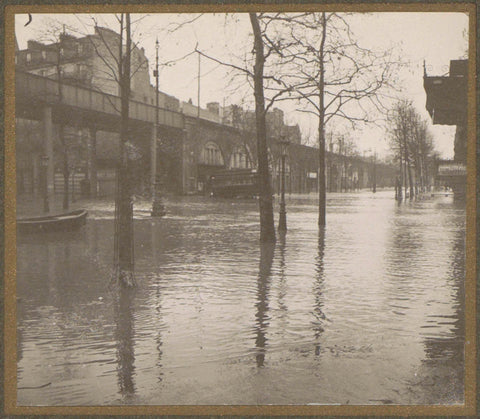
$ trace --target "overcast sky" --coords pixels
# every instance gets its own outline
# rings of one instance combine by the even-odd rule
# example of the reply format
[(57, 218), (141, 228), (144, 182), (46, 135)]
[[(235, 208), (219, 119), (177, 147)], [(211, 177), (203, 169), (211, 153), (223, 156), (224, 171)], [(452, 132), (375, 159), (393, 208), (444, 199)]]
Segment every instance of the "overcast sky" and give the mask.
[[(427, 119), (428, 115), (425, 109), (426, 96), (423, 87), (423, 63), (425, 59), (428, 75), (442, 75), (448, 72), (449, 60), (465, 57), (467, 52), (468, 32), (468, 15), (461, 13), (383, 13), (353, 14), (348, 16), (353, 32), (361, 45), (368, 48), (381, 49), (395, 47), (408, 64), (399, 77), (403, 87), (401, 96), (412, 100), (417, 110)], [(135, 37), (144, 48), (152, 70), (155, 62), (155, 41), (158, 36), (160, 44), (160, 62), (175, 60), (193, 51), (197, 42), (200, 49), (212, 55), (226, 59), (245, 51), (251, 51), (251, 27), (247, 14), (207, 14), (173, 32), (175, 24), (191, 19), (195, 15), (161, 14), (133, 15)], [(201, 67), (201, 106), (214, 101), (227, 105), (244, 101), (245, 107), (253, 107), (253, 92), (246, 87), (241, 89), (226, 76), (227, 69), (215, 63), (202, 58)], [(93, 32), (92, 18), (96, 19), (99, 25), (118, 30), (118, 25), (113, 15), (68, 15), (64, 14), (48, 15), (34, 14), (32, 22), (25, 28), (29, 16), (17, 15), (15, 24), (17, 40), (21, 49), (26, 48), (27, 39), (38, 39), (52, 18), (74, 28), (77, 35)], [(160, 68), (160, 90), (186, 101), (191, 98), (195, 105), (197, 101), (198, 57), (194, 53), (170, 66)], [(388, 143), (383, 129), (367, 127), (353, 132), (349, 128), (348, 133), (355, 141), (359, 150), (368, 153), (374, 150), (381, 156), (388, 154)], [(286, 122), (290, 124), (299, 123), (304, 134), (314, 136), (317, 122), (312, 117), (295, 111), (295, 104), (283, 102), (277, 106), (284, 110)], [(453, 157), (453, 145), (454, 127), (431, 125), (437, 150), (446, 158)], [(347, 129), (340, 126), (335, 128), (340, 131)]]

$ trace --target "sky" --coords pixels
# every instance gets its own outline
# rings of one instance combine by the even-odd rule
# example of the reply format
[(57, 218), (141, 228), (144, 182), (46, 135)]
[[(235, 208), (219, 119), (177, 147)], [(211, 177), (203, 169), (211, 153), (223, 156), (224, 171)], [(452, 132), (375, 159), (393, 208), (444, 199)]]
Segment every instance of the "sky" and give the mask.
[[(159, 40), (160, 64), (172, 63), (160, 66), (160, 90), (185, 101), (191, 100), (197, 105), (198, 71), (198, 56), (192, 53), (196, 46), (210, 55), (228, 60), (242, 59), (242, 54), (250, 52), (252, 43), (250, 22), (247, 14), (208, 13), (196, 18), (196, 15), (163, 14), (132, 15), (134, 37), (145, 50), (150, 63), (152, 85), (154, 81), (152, 74), (155, 62), (155, 40)], [(405, 12), (397, 13), (380, 12), (367, 14), (354, 13), (347, 17), (360, 46), (376, 49), (395, 48), (407, 64), (400, 73), (398, 81), (402, 87), (398, 97), (410, 99), (423, 118), (431, 120), (425, 108), (426, 96), (423, 87), (423, 62), (425, 61), (428, 75), (443, 75), (448, 73), (450, 60), (466, 57), (468, 45), (468, 16), (463, 13), (448, 13)], [(219, 102), (222, 106), (242, 103), (253, 110), (253, 92), (241, 76), (231, 80), (231, 70), (202, 57), (200, 67), (200, 103), (203, 108), (210, 102)], [(26, 48), (28, 39), (40, 39), (53, 20), (67, 24), (67, 31), (78, 36), (93, 32), (93, 18), (101, 25), (117, 30), (118, 24), (112, 15), (33, 14), (33, 21), (27, 27), (28, 16), (18, 14), (15, 20), (16, 37), (21, 49)], [(348, 133), (360, 152), (368, 155), (374, 152), (380, 157), (388, 155), (389, 147), (385, 128), (367, 126), (356, 130), (336, 124), (334, 130)], [(284, 111), (286, 124), (298, 123), (304, 136), (310, 144), (314, 144), (317, 122), (314, 117), (296, 111), (297, 105), (291, 102), (282, 102), (275, 105)], [(430, 124), (436, 148), (444, 158), (452, 158), (455, 127)]]

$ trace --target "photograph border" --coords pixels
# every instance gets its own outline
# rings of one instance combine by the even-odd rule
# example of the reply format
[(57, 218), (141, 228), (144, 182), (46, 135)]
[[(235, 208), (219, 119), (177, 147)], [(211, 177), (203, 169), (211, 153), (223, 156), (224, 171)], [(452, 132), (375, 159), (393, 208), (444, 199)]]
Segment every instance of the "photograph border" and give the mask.
[[(440, 3), (401, 3), (397, 2), (373, 3), (297, 3), (293, 2), (269, 4), (251, 3), (211, 4), (180, 4), (176, 3), (152, 4), (118, 4), (79, 3), (47, 5), (43, 4), (20, 4), (5, 0), (3, 9), (4, 85), (4, 174), (3, 178), (4, 198), (4, 319), (3, 330), (4, 368), (3, 397), (5, 414), (20, 415), (243, 415), (293, 415), (297, 416), (318, 415), (380, 416), (385, 415), (410, 416), (460, 416), (475, 415), (477, 391), (476, 280), (477, 273), (476, 198), (477, 179), (476, 174), (476, 129), (477, 125), (476, 88), (476, 37), (477, 11), (476, 3), (468, 2)], [(16, 230), (15, 137), (15, 38), (14, 15), (20, 13), (110, 13), (119, 12), (144, 13), (219, 12), (278, 11), (308, 11), (379, 12), (463, 12), (469, 14), (468, 89), (467, 200), (466, 205), (465, 350), (465, 400), (463, 405), (264, 405), (198, 405), (152, 405), (142, 406), (120, 405), (96, 406), (17, 406), (16, 341)]]

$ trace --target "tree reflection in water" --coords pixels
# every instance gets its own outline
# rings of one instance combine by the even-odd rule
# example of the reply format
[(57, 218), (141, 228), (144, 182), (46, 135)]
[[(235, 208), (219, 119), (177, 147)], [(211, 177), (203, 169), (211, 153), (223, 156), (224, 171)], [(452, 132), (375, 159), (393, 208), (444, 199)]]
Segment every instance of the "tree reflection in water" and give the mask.
[(432, 404), (443, 402), (454, 403), (462, 403), (464, 399), (464, 384), (465, 376), (464, 372), (465, 352), (465, 289), (464, 285), (465, 271), (465, 230), (458, 230), (455, 235), (452, 245), (452, 256), (450, 276), (449, 281), (451, 285), (454, 308), (454, 313), (447, 315), (437, 314), (429, 316), (431, 320), (446, 328), (441, 337), (425, 334), (424, 339), (425, 359), (421, 361), (427, 377), (424, 388), (435, 390), (433, 391), (422, 391), (422, 399)]
[(278, 299), (278, 303), (279, 312), (278, 317), (280, 328), (282, 332), (282, 336), (284, 336), (284, 332), (288, 327), (288, 308), (285, 301), (287, 294), (287, 286), (286, 263), (286, 232), (279, 231), (278, 234), (279, 265)]
[(315, 265), (316, 277), (313, 285), (314, 305), (313, 314), (315, 319), (313, 324), (315, 343), (315, 355), (319, 356), (321, 351), (320, 338), (324, 330), (323, 325), (326, 319), (324, 312), (323, 314), (324, 296), (323, 294), (324, 290), (324, 263), (325, 241), (325, 227), (319, 227), (318, 238), (318, 251), (316, 259), (316, 267)]
[(259, 273), (257, 281), (257, 303), (255, 304), (256, 310), (255, 319), (256, 317), (256, 337), (255, 342), (257, 351), (256, 352), (256, 359), (257, 367), (263, 367), (265, 358), (267, 340), (266, 335), (266, 330), (269, 318), (267, 313), (269, 308), (268, 301), (268, 297), (271, 279), (271, 271), (275, 248), (275, 244), (269, 243), (260, 243), (260, 254)]
[(129, 403), (135, 394), (135, 385), (133, 377), (135, 368), (134, 364), (135, 360), (133, 335), (134, 331), (133, 316), (133, 307), (135, 295), (135, 290), (119, 287), (117, 299), (115, 306), (116, 331), (117, 353), (117, 361), (118, 365), (117, 369), (119, 390), (124, 402)]

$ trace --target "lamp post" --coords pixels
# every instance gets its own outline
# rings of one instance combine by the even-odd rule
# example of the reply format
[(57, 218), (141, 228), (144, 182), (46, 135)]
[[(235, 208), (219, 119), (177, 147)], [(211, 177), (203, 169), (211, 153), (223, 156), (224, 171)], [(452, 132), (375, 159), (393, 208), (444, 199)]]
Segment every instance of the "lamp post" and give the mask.
[(154, 74), (156, 82), (155, 113), (155, 123), (152, 141), (151, 171), (152, 195), (152, 206), (151, 217), (161, 217), (165, 215), (165, 209), (161, 199), (160, 186), (160, 182), (158, 178), (157, 171), (157, 133), (159, 121), (158, 111), (159, 103), (159, 79), (158, 64), (159, 58), (158, 54), (159, 48), (159, 42), (157, 37), (155, 48), (156, 50), (156, 64)]
[(43, 155), (41, 158), (42, 174), (42, 179), (43, 183), (42, 187), (43, 193), (43, 200), (44, 212), (47, 213), (49, 212), (49, 207), (48, 186), (48, 168), (49, 158), (47, 155)]
[(289, 144), (289, 141), (282, 137), (278, 143), (280, 147), (281, 153), (281, 195), (279, 217), (279, 221), (278, 230), (285, 232), (287, 229), (286, 218), (285, 195), (285, 169), (286, 151)]

